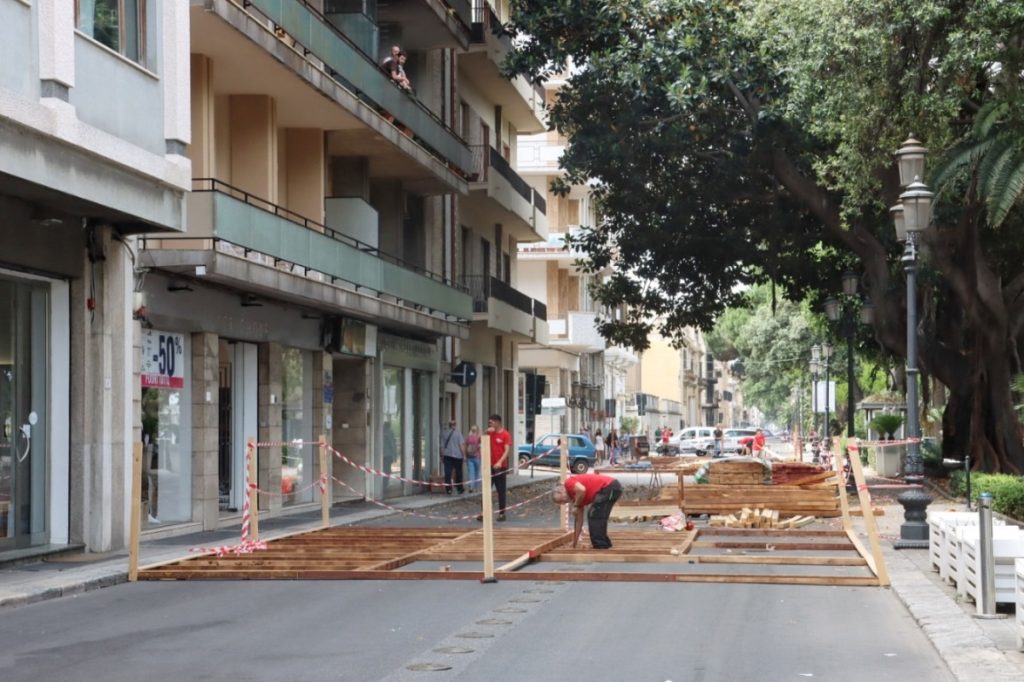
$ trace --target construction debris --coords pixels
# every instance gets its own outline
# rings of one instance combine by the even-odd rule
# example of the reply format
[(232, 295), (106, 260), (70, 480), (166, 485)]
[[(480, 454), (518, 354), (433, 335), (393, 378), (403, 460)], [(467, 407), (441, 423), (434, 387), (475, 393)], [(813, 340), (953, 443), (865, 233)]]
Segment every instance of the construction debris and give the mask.
[(783, 529), (798, 528), (808, 525), (817, 519), (813, 516), (799, 515), (784, 519), (780, 519), (778, 510), (766, 508), (754, 508), (744, 507), (738, 514), (720, 515), (711, 516), (709, 520), (709, 526), (733, 528), (752, 528)]

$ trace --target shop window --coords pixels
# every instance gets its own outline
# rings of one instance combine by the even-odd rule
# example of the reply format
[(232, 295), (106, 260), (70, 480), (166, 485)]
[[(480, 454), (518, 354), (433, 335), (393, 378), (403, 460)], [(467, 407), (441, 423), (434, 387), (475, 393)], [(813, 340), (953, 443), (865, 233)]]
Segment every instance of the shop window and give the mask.
[(186, 335), (144, 330), (142, 341), (143, 353), (141, 377), (142, 384), (141, 411), (143, 451), (142, 492), (143, 519), (149, 525), (191, 521), (191, 411), (190, 388), (184, 377), (192, 376), (187, 366), (189, 354)]
[[(404, 439), (404, 402), (405, 398), (404, 369), (397, 367), (383, 367), (382, 421), (382, 444), (383, 470), (394, 476), (405, 476)], [(389, 478), (384, 481), (385, 497), (401, 495), (403, 489), (401, 480)]]
[(288, 444), (282, 447), (282, 466), (281, 483), (284, 506), (313, 501), (313, 454), (316, 448), (308, 443), (313, 442), (312, 423), (312, 358), (310, 353), (289, 347), (283, 351), (282, 364), (283, 368), (282, 391), (282, 441)]
[(98, 42), (134, 61), (141, 64), (145, 62), (145, 22), (146, 0), (78, 0), (76, 4), (76, 21), (78, 29)]

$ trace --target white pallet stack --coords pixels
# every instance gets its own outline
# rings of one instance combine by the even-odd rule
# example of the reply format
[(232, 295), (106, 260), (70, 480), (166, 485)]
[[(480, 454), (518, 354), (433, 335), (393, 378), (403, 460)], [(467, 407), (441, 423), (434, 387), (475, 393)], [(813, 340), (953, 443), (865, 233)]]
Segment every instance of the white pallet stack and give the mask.
[(1024, 650), (1024, 559), (1019, 558), (1015, 562), (1015, 614), (1017, 645), (1018, 649)]
[[(966, 569), (966, 554), (963, 547), (968, 542), (978, 546), (980, 535), (980, 525), (960, 526), (953, 529), (948, 546), (948, 572), (950, 579), (956, 586), (956, 590), (959, 597), (964, 598), (968, 597), (967, 582), (964, 578)], [(1006, 525), (997, 525), (993, 524), (993, 539), (1005, 539), (1024, 538), (1024, 534), (1018, 526)]]
[[(933, 563), (938, 566), (938, 572), (944, 581), (949, 582), (953, 580), (952, 573), (957, 567), (956, 558), (959, 552), (959, 547), (954, 546), (956, 540), (955, 529), (959, 527), (978, 527), (978, 512), (948, 512), (944, 514), (956, 514), (943, 518), (938, 518), (935, 523), (937, 530), (934, 534), (934, 541), (938, 543), (937, 557), (933, 554), (932, 559)], [(993, 527), (1006, 525), (1002, 520), (993, 518)], [(930, 531), (930, 548), (932, 541), (933, 535)]]
[(978, 514), (970, 512), (940, 511), (929, 510), (927, 516), (927, 522), (929, 526), (929, 555), (932, 569), (938, 571), (942, 563), (944, 539), (947, 528), (968, 524), (977, 524)]
[[(1016, 537), (1004, 538), (994, 537), (992, 541), (993, 549), (995, 585), (995, 603), (1015, 603), (1016, 598), (1015, 589), (1016, 584), (1015, 569), (1015, 560), (1024, 557), (1024, 533)], [(981, 568), (980, 555), (980, 539), (965, 536), (962, 548), (964, 557), (963, 562), (964, 575), (963, 579), (966, 584), (967, 597), (973, 599), (981, 613), (980, 594)]]

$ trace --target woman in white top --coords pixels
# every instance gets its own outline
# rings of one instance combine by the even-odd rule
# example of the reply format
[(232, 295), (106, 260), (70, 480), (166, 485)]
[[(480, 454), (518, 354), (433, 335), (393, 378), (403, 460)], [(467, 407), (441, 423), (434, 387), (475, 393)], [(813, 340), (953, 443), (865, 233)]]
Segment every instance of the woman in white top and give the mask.
[(605, 443), (600, 430), (597, 430), (595, 434), (595, 455), (597, 463), (601, 464), (604, 460)]

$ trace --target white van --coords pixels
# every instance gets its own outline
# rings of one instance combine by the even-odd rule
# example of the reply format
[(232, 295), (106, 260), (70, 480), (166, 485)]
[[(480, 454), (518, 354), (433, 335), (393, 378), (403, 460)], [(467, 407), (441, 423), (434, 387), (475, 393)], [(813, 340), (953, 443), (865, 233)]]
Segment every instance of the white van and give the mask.
[(712, 453), (714, 445), (714, 427), (687, 427), (671, 437), (668, 446), (669, 452), (673, 454), (688, 454), (693, 453), (700, 455)]

